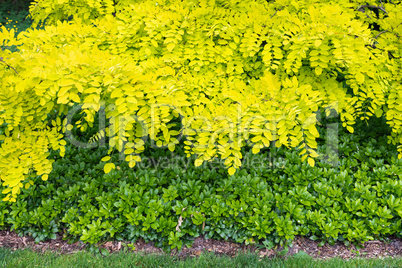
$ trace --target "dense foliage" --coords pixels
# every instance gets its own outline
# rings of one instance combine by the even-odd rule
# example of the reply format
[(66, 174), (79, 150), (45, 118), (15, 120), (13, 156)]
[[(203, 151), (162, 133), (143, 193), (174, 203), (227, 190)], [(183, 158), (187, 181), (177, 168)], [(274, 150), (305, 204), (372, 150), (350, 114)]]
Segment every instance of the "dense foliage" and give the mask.
[[(116, 1), (40, 0), (32, 3), (30, 13), (35, 24), (29, 31), (18, 33), (8, 25), (0, 27), (0, 174), (2, 181), (0, 199), (15, 203), (0, 202), (0, 226), (33, 236), (38, 242), (62, 233), (66, 239), (79, 240), (93, 244), (110, 239), (155, 241), (157, 245), (168, 248), (180, 248), (200, 235), (239, 242), (289, 245), (296, 234), (331, 243), (338, 241), (357, 243), (401, 234), (402, 201), (402, 89), (401, 62), (402, 9), (399, 1), (365, 3), (358, 1), (335, 0), (329, 3), (322, 1), (255, 1)], [(337, 134), (338, 124), (343, 126)]]
[[(317, 155), (317, 110), (330, 115), (332, 109), (339, 114), (345, 128), (352, 133), (357, 119), (370, 121), (372, 116), (385, 116), (391, 128), (389, 141), (398, 145), (399, 157), (402, 157), (402, 131), (401, 58), (402, 8), (398, 1), (367, 6), (357, 1), (298, 1), (282, 0), (273, 2), (224, 0), (214, 1), (106, 1), (69, 1), (41, 0), (33, 3), (30, 9), (33, 21), (46, 25), (41, 31), (33, 29), (15, 36), (13, 31), (2, 26), (0, 36), (1, 58), (0, 124), (2, 128), (0, 155), (0, 169), (7, 200), (14, 201), (23, 186), (29, 187), (31, 177), (40, 176), (45, 180), (52, 169), (49, 149), (60, 150), (61, 157), (65, 154), (66, 137), (74, 128), (84, 132), (93, 125), (95, 116), (106, 118), (105, 127), (100, 129), (93, 140), (106, 137), (110, 147), (109, 154), (114, 149), (125, 153), (130, 168), (139, 162), (147, 139), (156, 147), (168, 147), (173, 152), (179, 143), (184, 144), (186, 156), (197, 155), (195, 166), (218, 158), (223, 159), (230, 176), (241, 166), (242, 148), (251, 146), (253, 154), (271, 145), (297, 148), (302, 159), (314, 166)], [(70, 115), (78, 107), (82, 108), (82, 118), (73, 122)], [(116, 167), (111, 161), (105, 167), (105, 172), (109, 172)], [(16, 52), (6, 49), (14, 45), (18, 48)]]
[[(242, 169), (234, 175), (228, 177), (223, 163), (204, 163), (199, 168), (193, 165), (194, 158), (188, 160), (180, 147), (174, 155), (167, 149), (148, 150), (148, 143), (142, 162), (132, 169), (127, 162), (118, 160), (118, 153), (111, 157), (117, 168), (106, 175), (103, 171), (104, 165), (100, 160), (107, 154), (107, 148), (81, 149), (68, 145), (63, 159), (54, 151), (50, 157), (55, 161), (47, 183), (39, 177), (34, 178), (33, 186), (28, 189), (24, 188), (15, 203), (0, 202), (0, 225), (4, 228), (16, 230), (19, 234), (30, 235), (38, 241), (56, 237), (56, 233), (72, 241), (80, 240), (92, 244), (112, 239), (123, 240), (129, 243), (142, 238), (164, 248), (181, 248), (184, 244), (189, 245), (195, 237), (203, 235), (207, 238), (233, 240), (237, 242), (256, 243), (271, 248), (275, 243), (289, 245), (296, 235), (303, 235), (315, 240), (332, 243), (339, 241), (356, 243), (374, 239), (386, 239), (390, 235), (401, 236), (402, 194), (402, 159), (398, 159), (387, 144), (385, 122), (378, 121), (373, 131), (360, 122), (357, 129), (361, 134), (340, 133), (339, 144), (340, 161), (338, 169), (322, 159), (313, 167), (301, 161), (296, 150), (278, 149), (274, 158), (269, 151), (255, 155), (242, 149), (245, 157)], [(326, 140), (320, 140), (318, 150), (321, 156), (326, 150)], [(325, 128), (319, 128), (321, 136), (325, 136)], [(268, 161), (272, 164), (271, 168), (266, 167)]]

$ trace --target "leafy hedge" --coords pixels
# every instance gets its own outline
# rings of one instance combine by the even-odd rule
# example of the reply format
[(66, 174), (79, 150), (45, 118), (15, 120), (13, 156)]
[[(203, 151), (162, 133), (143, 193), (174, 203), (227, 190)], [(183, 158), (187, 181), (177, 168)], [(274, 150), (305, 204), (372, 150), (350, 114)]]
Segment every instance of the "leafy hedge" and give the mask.
[[(23, 190), (15, 203), (0, 202), (0, 224), (2, 228), (15, 229), (19, 234), (31, 235), (38, 241), (56, 237), (56, 233), (62, 234), (64, 238), (73, 241), (81, 240), (91, 244), (111, 239), (133, 241), (142, 238), (166, 249), (189, 245), (196, 236), (203, 235), (207, 238), (231, 240), (248, 244), (257, 243), (271, 248), (274, 244), (289, 245), (297, 234), (332, 244), (336, 241), (358, 243), (374, 239), (386, 239), (391, 235), (401, 236), (402, 199), (402, 159), (397, 159), (394, 148), (389, 146), (384, 131), (388, 131), (383, 120), (377, 120), (376, 128), (368, 128), (361, 122), (358, 126), (359, 134), (339, 133), (339, 168), (335, 167), (322, 157), (314, 168), (302, 162), (296, 150), (288, 150), (283, 148), (266, 150), (256, 155), (242, 150), (249, 163), (233, 176), (227, 176), (224, 163), (204, 164), (198, 168), (193, 165), (194, 158), (188, 160), (181, 148), (174, 154), (166, 149), (146, 150), (142, 162), (132, 169), (126, 161), (120, 161), (117, 153), (111, 157), (117, 168), (106, 175), (103, 171), (104, 163), (99, 160), (107, 154), (107, 148), (79, 149), (67, 144), (65, 157), (61, 158), (56, 151), (49, 157), (55, 160), (48, 182), (44, 182), (39, 175), (33, 178), (33, 186)], [(318, 149), (321, 156), (325, 154), (327, 141), (320, 138)], [(325, 137), (325, 128), (319, 128), (321, 136)]]
[[(317, 112), (325, 112), (328, 116), (333, 109), (341, 118), (343, 127), (353, 133), (356, 120), (371, 121), (373, 116), (385, 116), (390, 127), (389, 142), (399, 145), (398, 149), (401, 158), (402, 121), (401, 64), (402, 6), (399, 1), (385, 3), (373, 1), (369, 6), (359, 1), (251, 1), (220, 0), (146, 1), (82, 1), (38, 0), (31, 5), (32, 20), (45, 24), (44, 29), (27, 31), (15, 36), (14, 31), (1, 27), (0, 44), (6, 49), (0, 51), (0, 78), (0, 123), (1, 127), (0, 170), (6, 196), (4, 200), (15, 201), (22, 188), (29, 186), (31, 177), (41, 176), (45, 181), (53, 168), (49, 150), (59, 150), (63, 157), (69, 131), (86, 131), (100, 113), (107, 123), (93, 138), (106, 138), (110, 147), (109, 154), (115, 149), (124, 153), (131, 168), (141, 161), (147, 139), (157, 146), (177, 150), (178, 145), (183, 146), (187, 156), (196, 155), (195, 165), (218, 158), (223, 160), (230, 176), (240, 168), (245, 155), (241, 148), (249, 147), (255, 154), (275, 143), (277, 147), (297, 148), (301, 158), (314, 166), (317, 155)], [(71, 112), (81, 106), (84, 118), (71, 124)], [(109, 162), (105, 167), (105, 173), (115, 169), (115, 163)], [(17, 52), (9, 51), (10, 46), (17, 46)]]

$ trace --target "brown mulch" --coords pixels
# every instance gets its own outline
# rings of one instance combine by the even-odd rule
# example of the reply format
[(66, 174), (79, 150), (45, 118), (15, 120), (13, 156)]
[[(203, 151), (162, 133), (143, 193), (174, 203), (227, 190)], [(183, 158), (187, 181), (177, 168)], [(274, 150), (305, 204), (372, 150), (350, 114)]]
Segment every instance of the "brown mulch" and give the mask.
[[(321, 247), (317, 247), (319, 243), (303, 237), (297, 237), (293, 242), (293, 246), (286, 255), (290, 256), (302, 251), (315, 258), (326, 259), (336, 257), (344, 259), (348, 259), (356, 257), (372, 258), (385, 257), (393, 257), (402, 256), (402, 239), (393, 238), (387, 243), (380, 241), (367, 241), (360, 250), (353, 245), (347, 247), (339, 242), (332, 246), (327, 244)], [(212, 239), (206, 239), (201, 236), (195, 239), (191, 248), (184, 247), (181, 251), (172, 250), (171, 255), (182, 257), (191, 257), (198, 256), (203, 252), (213, 252), (218, 255), (223, 255), (234, 256), (240, 252), (257, 252), (262, 257), (276, 257), (282, 249), (281, 247), (275, 250), (259, 249), (254, 246), (225, 241), (220, 241)], [(80, 251), (85, 250), (86, 245), (80, 242), (69, 244), (58, 235), (56, 239), (35, 243), (33, 238), (26, 236), (20, 237), (14, 232), (4, 231), (0, 231), (0, 247), (9, 248), (15, 250), (19, 249), (30, 248), (37, 252), (43, 253), (46, 251), (58, 252), (64, 254), (72, 254)], [(135, 248), (135, 252), (159, 254), (163, 254), (163, 250), (154, 246), (152, 242), (146, 244), (142, 239), (134, 243)], [(105, 248), (111, 253), (123, 250), (124, 246), (123, 242), (114, 241), (110, 241), (99, 245), (100, 248)]]

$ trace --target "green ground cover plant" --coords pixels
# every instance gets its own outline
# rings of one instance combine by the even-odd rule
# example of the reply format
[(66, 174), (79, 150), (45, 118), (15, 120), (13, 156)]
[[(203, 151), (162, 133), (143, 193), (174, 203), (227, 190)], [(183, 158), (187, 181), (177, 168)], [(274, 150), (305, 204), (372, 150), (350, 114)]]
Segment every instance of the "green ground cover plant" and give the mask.
[[(256, 155), (244, 150), (244, 167), (231, 177), (226, 174), (224, 162), (206, 163), (199, 167), (195, 167), (192, 159), (187, 159), (183, 150), (173, 153), (166, 148), (145, 150), (143, 161), (133, 168), (116, 153), (112, 155), (111, 161), (116, 165), (116, 169), (106, 174), (102, 171), (105, 163), (100, 161), (107, 153), (107, 147), (87, 149), (66, 145), (66, 156), (61, 158), (55, 150), (50, 157), (55, 161), (47, 182), (38, 177), (33, 178), (29, 188), (23, 188), (16, 203), (0, 202), (0, 224), (2, 228), (14, 230), (21, 235), (31, 235), (38, 241), (55, 238), (57, 232), (72, 242), (80, 240), (94, 246), (98, 243), (113, 239), (135, 242), (141, 238), (167, 250), (190, 246), (195, 237), (203, 235), (207, 238), (228, 240), (271, 248), (277, 245), (289, 246), (296, 235), (307, 236), (312, 239), (332, 244), (338, 241), (357, 244), (374, 239), (386, 239), (391, 235), (399, 237), (401, 232), (402, 194), (402, 162), (387, 143), (385, 132), (389, 130), (384, 120), (378, 119), (374, 129), (368, 128), (363, 122), (358, 124), (359, 134), (351, 134), (341, 131), (339, 138), (339, 166), (335, 167), (323, 156), (314, 168), (302, 162), (296, 150), (291, 151), (281, 148), (274, 151), (267, 150)], [(324, 138), (319, 142), (318, 151), (324, 156), (327, 144)], [(318, 129), (325, 138), (326, 128), (322, 127)], [(89, 139), (91, 134), (83, 138)]]

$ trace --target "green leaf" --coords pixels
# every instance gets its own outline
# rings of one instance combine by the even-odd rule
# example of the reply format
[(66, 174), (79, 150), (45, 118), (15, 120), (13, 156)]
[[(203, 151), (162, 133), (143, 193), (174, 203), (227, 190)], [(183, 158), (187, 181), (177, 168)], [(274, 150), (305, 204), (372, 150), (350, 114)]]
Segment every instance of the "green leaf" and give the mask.
[(100, 251), (103, 256), (107, 256), (111, 253), (105, 248), (102, 248)]
[(312, 257), (305, 252), (303, 251), (299, 251), (299, 252), (293, 255), (292, 254), (292, 258), (300, 258), (305, 259), (303, 258), (311, 259)]

